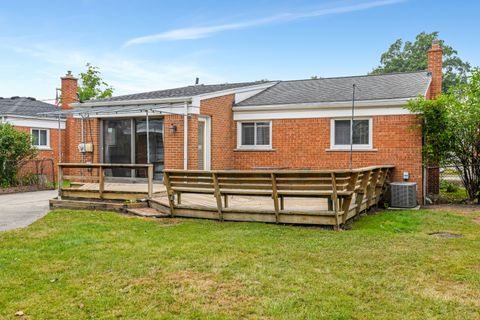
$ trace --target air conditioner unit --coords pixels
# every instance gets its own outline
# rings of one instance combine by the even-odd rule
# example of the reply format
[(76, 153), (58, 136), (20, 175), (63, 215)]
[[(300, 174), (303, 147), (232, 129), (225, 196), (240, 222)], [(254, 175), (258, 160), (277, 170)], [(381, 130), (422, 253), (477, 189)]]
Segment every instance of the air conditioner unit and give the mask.
[(417, 206), (416, 192), (417, 190), (417, 184), (413, 182), (390, 182), (391, 198), (391, 206), (399, 208), (413, 208)]

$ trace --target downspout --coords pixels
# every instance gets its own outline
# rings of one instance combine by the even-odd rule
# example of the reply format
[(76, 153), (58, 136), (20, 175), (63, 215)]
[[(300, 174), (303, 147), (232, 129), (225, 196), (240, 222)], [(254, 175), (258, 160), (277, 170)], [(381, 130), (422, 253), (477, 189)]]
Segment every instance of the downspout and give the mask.
[(58, 138), (58, 162), (61, 163), (62, 161), (62, 156), (61, 133), (62, 135), (61, 128), (61, 116), (59, 113), (58, 118), (58, 134), (57, 132)]
[(188, 103), (186, 102), (184, 102), (184, 170), (188, 170)]

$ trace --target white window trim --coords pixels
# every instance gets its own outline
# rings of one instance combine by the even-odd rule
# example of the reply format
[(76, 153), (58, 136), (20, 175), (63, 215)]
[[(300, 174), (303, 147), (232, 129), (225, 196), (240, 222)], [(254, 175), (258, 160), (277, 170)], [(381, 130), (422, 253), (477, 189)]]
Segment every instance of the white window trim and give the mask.
[[(30, 130), (30, 134), (32, 138), (33, 136), (33, 130), (42, 130), (46, 131), (46, 140), (47, 138), (46, 144), (45, 146), (41, 145), (34, 145), (32, 142), (32, 146), (33, 146), (40, 150), (51, 150), (50, 143), (50, 129), (42, 128), (31, 128)], [(33, 138), (32, 141), (33, 143)]]
[[(252, 120), (250, 121), (238, 121), (237, 124), (237, 149), (242, 150), (272, 150), (272, 139), (273, 141), (272, 132), (272, 121), (270, 120)], [(242, 145), (242, 140), (241, 142), (242, 134), (242, 124), (245, 123), (257, 123), (259, 122), (265, 122), (269, 123), (269, 144), (267, 145)], [(256, 130), (254, 130), (255, 140), (256, 142), (256, 134), (257, 134)]]
[[(354, 120), (369, 120), (369, 144), (353, 144), (352, 150), (373, 150), (373, 122), (371, 117), (355, 117)], [(335, 145), (335, 121), (340, 120), (350, 120), (351, 122), (351, 118), (343, 117), (341, 118), (331, 118), (330, 135), (330, 150), (350, 150), (350, 144), (346, 145)]]

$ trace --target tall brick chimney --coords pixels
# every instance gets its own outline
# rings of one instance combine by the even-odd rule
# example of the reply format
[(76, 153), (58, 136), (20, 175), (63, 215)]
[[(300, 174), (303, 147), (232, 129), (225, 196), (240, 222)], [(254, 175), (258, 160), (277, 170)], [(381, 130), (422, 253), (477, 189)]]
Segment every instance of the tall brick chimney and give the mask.
[(432, 75), (432, 81), (429, 90), (428, 99), (434, 99), (440, 95), (442, 91), (442, 56), (443, 52), (438, 42), (434, 41), (431, 47), (428, 51), (428, 69)]
[[(61, 162), (75, 162), (74, 159), (75, 151), (76, 146), (74, 145), (75, 135), (75, 119), (71, 115), (67, 115), (66, 122), (66, 126), (65, 131), (62, 138), (62, 153)], [(61, 109), (66, 110), (71, 109), (70, 104), (77, 102), (77, 95), (78, 79), (74, 77), (70, 70), (66, 75), (61, 78)]]
[[(427, 99), (434, 99), (438, 97), (442, 92), (442, 56), (443, 52), (438, 42), (434, 41), (431, 47), (428, 51), (428, 69), (432, 75), (432, 79), (429, 90), (427, 94)], [(427, 195), (431, 197), (433, 201), (436, 200), (440, 192), (440, 171), (437, 163), (429, 163), (430, 166), (428, 167), (426, 172), (427, 174), (426, 180), (427, 188)]]
[(78, 82), (77, 84), (78, 79), (74, 77), (69, 70), (66, 75), (61, 78), (61, 106), (62, 110), (73, 109), (69, 105), (73, 103), (77, 102), (77, 90)]

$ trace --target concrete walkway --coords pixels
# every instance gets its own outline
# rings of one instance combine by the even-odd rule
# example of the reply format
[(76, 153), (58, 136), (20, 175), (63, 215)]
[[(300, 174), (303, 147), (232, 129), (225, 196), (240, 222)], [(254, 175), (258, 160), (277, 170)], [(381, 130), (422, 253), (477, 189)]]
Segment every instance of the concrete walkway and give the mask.
[(46, 191), (42, 191), (19, 193), (3, 195), (0, 195), (0, 231), (8, 230), (18, 228), (25, 227), (44, 216), (49, 210), (49, 200), (55, 197), (59, 193), (55, 190), (48, 190)]

